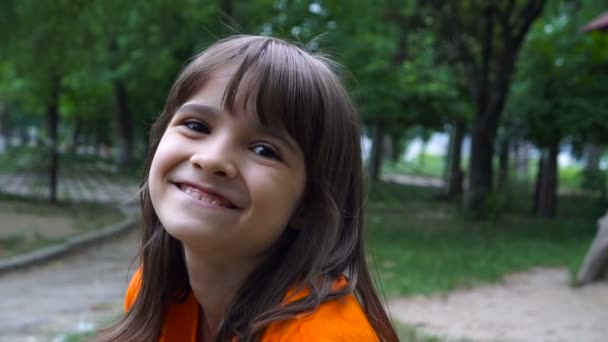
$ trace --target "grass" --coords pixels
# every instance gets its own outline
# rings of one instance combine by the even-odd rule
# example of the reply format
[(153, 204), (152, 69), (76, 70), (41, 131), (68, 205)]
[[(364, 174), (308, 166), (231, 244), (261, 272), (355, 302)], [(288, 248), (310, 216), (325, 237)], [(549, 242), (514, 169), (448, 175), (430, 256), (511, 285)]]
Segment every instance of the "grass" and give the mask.
[(373, 186), (370, 196), (368, 245), (373, 254), (380, 279), (388, 296), (427, 294), (449, 291), (457, 288), (470, 287), (483, 282), (498, 282), (505, 274), (537, 267), (565, 266), (574, 271), (578, 267), (594, 234), (597, 208), (593, 198), (562, 198), (562, 209), (557, 220), (530, 218), (524, 211), (527, 194), (522, 194), (513, 201), (520, 202), (509, 209), (513, 210), (498, 220), (474, 221), (464, 218), (454, 204), (432, 200), (435, 190), (392, 184), (377, 183)]
[[(499, 281), (506, 274), (541, 266), (564, 266), (573, 270), (578, 267), (595, 231), (595, 218), (599, 212), (594, 197), (560, 197), (560, 210), (557, 219), (540, 219), (528, 217), (529, 190), (519, 186), (513, 186), (509, 199), (511, 203), (500, 220), (472, 221), (462, 216), (456, 204), (432, 200), (436, 189), (382, 183), (378, 183), (371, 186), (368, 216), (368, 248), (372, 254), (384, 291), (388, 297), (439, 293), (483, 283)], [(401, 340), (412, 342), (442, 342), (441, 338), (426, 335), (414, 326), (396, 322), (396, 327)], [(71, 341), (80, 341), (74, 337)]]
[(93, 338), (96, 334), (93, 332), (84, 332), (82, 333), (72, 333), (65, 335), (61, 341), (62, 342), (79, 342), (84, 340)]
[[(72, 225), (77, 228), (75, 233), (77, 234), (97, 229), (112, 223), (118, 222), (123, 216), (118, 209), (96, 204), (70, 204), (62, 203), (54, 204), (41, 200), (26, 199), (10, 195), (0, 195), (0, 212), (25, 213), (32, 216), (43, 217), (51, 219), (56, 218), (68, 218)], [(43, 235), (43, 229), (39, 229), (31, 229), (26, 233), (0, 236), (0, 258), (24, 253), (64, 241), (68, 237), (58, 238), (50, 238)]]
[[(559, 213), (557, 219), (545, 219), (533, 218), (528, 215), (530, 204), (530, 190), (522, 186), (512, 186), (503, 194), (509, 202), (499, 220), (472, 221), (462, 215), (457, 204), (433, 200), (437, 189), (382, 183), (372, 184), (369, 200), (367, 241), (384, 291), (388, 297), (440, 293), (459, 288), (467, 288), (483, 283), (500, 281), (504, 275), (537, 267), (567, 267), (573, 272), (580, 264), (596, 229), (595, 220), (603, 209), (593, 197), (579, 196), (561, 197)], [(396, 322), (398, 333), (402, 341), (421, 342), (442, 342), (440, 338), (424, 334), (416, 327)], [(78, 342), (86, 335), (76, 334), (68, 337), (65, 341)]]
[(396, 163), (390, 162), (386, 162), (383, 166), (384, 172), (391, 173), (398, 173), (419, 176), (438, 177), (442, 177), (444, 170), (444, 166), (445, 162), (444, 157), (426, 153), (428, 154), (421, 154), (411, 161), (400, 161)]
[(407, 342), (442, 342), (441, 338), (435, 336), (431, 336), (423, 333), (418, 329), (409, 325), (404, 324), (399, 322), (395, 322), (394, 325), (397, 331), (398, 336), (400, 341)]
[(30, 236), (22, 235), (13, 235), (1, 238), (0, 239), (0, 258), (8, 257), (29, 252), (34, 250), (43, 248), (64, 241), (61, 239), (48, 238), (38, 234), (34, 234)]

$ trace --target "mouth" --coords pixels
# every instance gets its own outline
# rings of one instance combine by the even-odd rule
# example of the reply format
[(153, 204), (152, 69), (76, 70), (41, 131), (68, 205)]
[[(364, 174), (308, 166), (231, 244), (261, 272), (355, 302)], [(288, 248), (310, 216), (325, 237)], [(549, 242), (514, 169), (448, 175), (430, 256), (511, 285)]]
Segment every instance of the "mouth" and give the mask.
[(201, 190), (201, 189), (187, 184), (181, 183), (174, 183), (183, 193), (195, 200), (199, 201), (207, 205), (214, 207), (224, 208), (231, 209), (239, 209), (236, 205), (229, 200), (218, 194)]

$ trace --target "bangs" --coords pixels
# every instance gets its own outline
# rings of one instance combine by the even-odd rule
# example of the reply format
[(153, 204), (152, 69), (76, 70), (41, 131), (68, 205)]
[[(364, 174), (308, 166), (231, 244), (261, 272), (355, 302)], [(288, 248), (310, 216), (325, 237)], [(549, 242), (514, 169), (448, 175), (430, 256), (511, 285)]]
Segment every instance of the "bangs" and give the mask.
[(314, 169), (320, 148), (331, 154), (346, 148), (348, 137), (337, 138), (336, 133), (347, 126), (358, 126), (355, 110), (339, 80), (332, 70), (334, 65), (331, 61), (318, 56), (313, 56), (300, 48), (275, 38), (263, 37), (242, 36), (218, 42), (197, 56), (192, 61), (181, 73), (173, 87), (164, 110), (164, 117), (157, 121), (157, 129), (153, 146), (157, 144), (175, 111), (200, 89), (217, 69), (228, 66), (235, 66), (235, 72), (231, 76), (222, 100), (222, 105), (227, 112), (234, 113), (240, 112), (255, 115), (261, 124), (269, 129), (284, 132), (295, 141), (303, 153), (306, 163)]
[(236, 60), (237, 68), (228, 85), (223, 100), (225, 109), (233, 113), (240, 111), (255, 114), (258, 118), (261, 124), (274, 130), (284, 131), (295, 140), (307, 159), (312, 151), (314, 142), (318, 141), (323, 130), (325, 107), (323, 102), (322, 77), (314, 72), (318, 67), (311, 64), (322, 64), (304, 53), (299, 49), (268, 38), (254, 40), (242, 47)]

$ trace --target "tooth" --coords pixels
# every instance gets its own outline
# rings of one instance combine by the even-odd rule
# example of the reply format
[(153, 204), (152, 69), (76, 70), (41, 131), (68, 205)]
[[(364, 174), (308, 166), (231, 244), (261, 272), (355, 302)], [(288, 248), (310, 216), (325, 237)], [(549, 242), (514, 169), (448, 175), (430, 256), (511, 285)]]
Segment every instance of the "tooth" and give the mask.
[(230, 207), (230, 202), (224, 199), (218, 198), (214, 196), (204, 193), (195, 188), (190, 187), (185, 185), (183, 188), (184, 193), (195, 199), (202, 201), (213, 206), (226, 207)]

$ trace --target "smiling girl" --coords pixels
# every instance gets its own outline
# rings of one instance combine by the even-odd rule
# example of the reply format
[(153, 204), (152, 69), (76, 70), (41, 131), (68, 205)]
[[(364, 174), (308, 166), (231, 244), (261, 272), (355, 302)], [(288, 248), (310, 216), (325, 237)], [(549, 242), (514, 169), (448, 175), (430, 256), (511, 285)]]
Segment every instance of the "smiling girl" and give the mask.
[(169, 95), (165, 107), (152, 128), (146, 174), (141, 191), (142, 223), (142, 243), (139, 268), (131, 280), (125, 302), (126, 313), (115, 325), (100, 334), (98, 341), (397, 341), (396, 335), (370, 278), (363, 247), (364, 198), (359, 126), (355, 109), (327, 59), (313, 55), (290, 43), (271, 37), (239, 36), (218, 42), (194, 58), (178, 77)]

